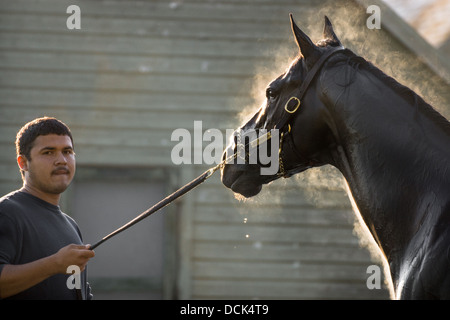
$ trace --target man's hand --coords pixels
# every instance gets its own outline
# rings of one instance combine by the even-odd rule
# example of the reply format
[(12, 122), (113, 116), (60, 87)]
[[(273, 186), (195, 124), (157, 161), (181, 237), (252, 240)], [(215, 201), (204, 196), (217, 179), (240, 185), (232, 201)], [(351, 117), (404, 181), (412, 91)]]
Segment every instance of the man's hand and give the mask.
[(67, 274), (67, 268), (71, 265), (77, 265), (83, 271), (90, 258), (95, 256), (95, 252), (89, 249), (90, 245), (79, 245), (71, 244), (62, 248), (56, 253), (50, 256), (28, 263), (20, 265), (5, 265), (0, 275), (0, 298), (5, 298), (9, 296), (14, 295), (31, 287), (58, 273)]
[(90, 245), (79, 245), (71, 244), (60, 249), (57, 253), (53, 255), (55, 261), (56, 273), (67, 273), (67, 268), (71, 265), (77, 265), (82, 272), (84, 270), (90, 258), (95, 256), (95, 252), (89, 249)]

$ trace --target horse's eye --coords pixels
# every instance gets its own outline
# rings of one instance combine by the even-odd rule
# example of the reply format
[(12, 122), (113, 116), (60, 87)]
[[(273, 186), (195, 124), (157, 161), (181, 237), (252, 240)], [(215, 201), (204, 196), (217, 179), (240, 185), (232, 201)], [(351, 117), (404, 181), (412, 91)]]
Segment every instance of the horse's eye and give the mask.
[(267, 89), (266, 90), (266, 97), (267, 99), (274, 98), (278, 95), (276, 93), (273, 89), (269, 88)]

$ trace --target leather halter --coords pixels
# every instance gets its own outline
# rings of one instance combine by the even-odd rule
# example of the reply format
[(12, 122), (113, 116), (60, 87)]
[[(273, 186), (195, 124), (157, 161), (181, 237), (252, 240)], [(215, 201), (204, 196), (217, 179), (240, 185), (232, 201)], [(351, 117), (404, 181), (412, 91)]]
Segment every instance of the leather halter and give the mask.
[[(276, 177), (289, 177), (296, 173), (303, 171), (314, 166), (315, 161), (307, 159), (298, 152), (293, 141), (292, 135), (289, 135), (291, 128), (289, 123), (295, 115), (301, 105), (301, 101), (305, 94), (311, 83), (326, 61), (335, 53), (345, 50), (343, 46), (333, 47), (320, 57), (307, 74), (305, 79), (299, 88), (297, 95), (290, 98), (286, 102), (279, 121), (275, 124), (274, 129), (281, 132), (279, 140), (279, 168)], [(302, 164), (289, 170), (285, 170), (283, 160), (283, 143), (286, 137), (289, 137), (288, 142), (290, 144), (290, 148), (298, 158)], [(249, 155), (245, 150), (246, 145), (241, 144), (239, 140), (236, 144), (237, 148), (242, 148), (243, 152), (238, 152), (237, 150), (231, 155), (222, 161), (222, 162), (219, 166), (232, 162), (237, 157), (239, 157), (246, 161)], [(256, 148), (262, 143), (272, 138), (271, 130), (266, 131), (268, 132), (247, 144), (252, 148)], [(253, 117), (251, 121), (258, 117), (259, 111)], [(245, 154), (245, 158), (241, 157)], [(241, 136), (237, 135), (238, 139)]]
[(284, 111), (281, 118), (275, 126), (274, 128), (281, 130), (279, 149), (279, 170), (277, 174), (278, 177), (289, 177), (296, 173), (303, 171), (314, 166), (314, 161), (307, 159), (297, 151), (293, 142), (292, 135), (290, 135), (289, 143), (291, 148), (303, 164), (289, 170), (285, 170), (283, 160), (283, 143), (286, 137), (291, 132), (291, 127), (289, 124), (299, 108), (302, 100), (311, 83), (326, 61), (335, 53), (345, 50), (343, 46), (334, 47), (322, 55), (307, 74), (305, 79), (302, 83), (296, 96), (292, 96), (286, 103), (284, 107)]
[[(312, 81), (320, 70), (324, 63), (334, 54), (341, 51), (346, 49), (342, 46), (337, 47), (333, 47), (319, 58), (319, 60), (315, 63), (311, 69), (307, 74), (305, 79), (302, 83), (299, 89), (297, 96), (292, 96), (286, 103), (284, 109), (285, 113), (283, 113), (282, 117), (275, 126), (275, 129), (281, 130), (288, 123), (299, 108), (302, 100), (304, 96)], [(295, 103), (295, 105), (290, 105), (291, 101)]]

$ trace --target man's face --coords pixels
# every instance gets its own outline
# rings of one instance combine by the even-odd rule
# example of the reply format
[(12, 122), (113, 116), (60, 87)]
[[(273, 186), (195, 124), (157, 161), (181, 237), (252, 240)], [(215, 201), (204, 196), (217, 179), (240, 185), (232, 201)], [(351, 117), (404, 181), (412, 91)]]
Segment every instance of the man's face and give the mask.
[(38, 136), (34, 142), (30, 154), (31, 160), (25, 159), (25, 174), (25, 183), (30, 186), (35, 188), (45, 193), (54, 194), (59, 194), (65, 191), (71, 182), (75, 173), (75, 155), (70, 136), (50, 134), (51, 135)]

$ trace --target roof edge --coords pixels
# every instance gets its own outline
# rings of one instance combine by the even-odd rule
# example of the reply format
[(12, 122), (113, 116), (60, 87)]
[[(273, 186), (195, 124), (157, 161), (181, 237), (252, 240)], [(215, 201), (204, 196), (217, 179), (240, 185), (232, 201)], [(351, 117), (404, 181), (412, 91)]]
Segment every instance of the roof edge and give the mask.
[(381, 0), (355, 0), (355, 2), (365, 8), (369, 7), (371, 5), (377, 5), (381, 11), (381, 25), (391, 34), (406, 47), (415, 54), (449, 85), (450, 83), (450, 61), (442, 52), (435, 48), (430, 44), (415, 30), (386, 4)]

